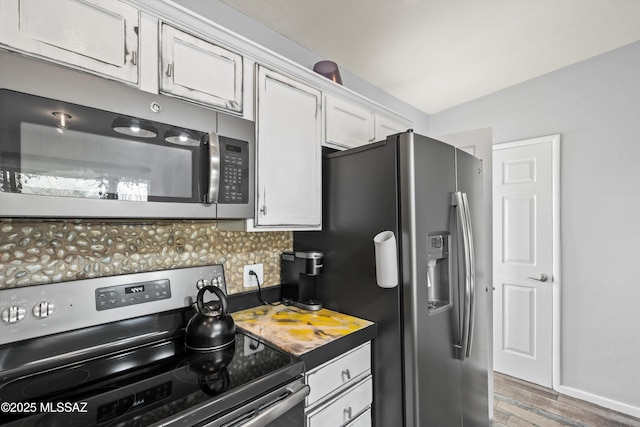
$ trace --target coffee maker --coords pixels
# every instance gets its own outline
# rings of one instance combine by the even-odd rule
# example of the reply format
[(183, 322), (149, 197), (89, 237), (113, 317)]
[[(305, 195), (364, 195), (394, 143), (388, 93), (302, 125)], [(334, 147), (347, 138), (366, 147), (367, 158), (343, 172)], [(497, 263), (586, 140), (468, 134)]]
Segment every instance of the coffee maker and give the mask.
[(290, 304), (303, 309), (312, 311), (316, 311), (322, 308), (322, 303), (316, 300), (316, 278), (322, 271), (324, 253), (316, 251), (296, 251), (294, 252), (283, 252), (281, 259), (281, 275), (282, 299), (285, 304)]

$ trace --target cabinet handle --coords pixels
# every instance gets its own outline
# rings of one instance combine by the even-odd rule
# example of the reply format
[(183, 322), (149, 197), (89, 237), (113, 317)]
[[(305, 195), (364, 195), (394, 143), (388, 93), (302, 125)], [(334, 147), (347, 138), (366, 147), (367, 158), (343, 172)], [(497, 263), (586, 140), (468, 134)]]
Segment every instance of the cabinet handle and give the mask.
[(131, 62), (133, 65), (137, 65), (138, 60), (137, 59), (137, 53), (136, 51), (132, 51), (131, 54)]
[(260, 213), (264, 216), (268, 215), (267, 214), (266, 197), (266, 188), (264, 188), (262, 193), (263, 195), (262, 199), (263, 203), (262, 207), (259, 210)]
[(344, 408), (343, 411), (343, 417), (344, 415), (343, 421), (345, 422), (349, 421), (352, 417), (352, 407), (349, 406), (348, 408)]
[(167, 77), (171, 77), (173, 72), (173, 64), (171, 63), (169, 64), (168, 64), (166, 72)]
[[(351, 378), (350, 370), (348, 369), (346, 369), (342, 371), (343, 382), (350, 380)], [(346, 376), (346, 381), (345, 379)]]

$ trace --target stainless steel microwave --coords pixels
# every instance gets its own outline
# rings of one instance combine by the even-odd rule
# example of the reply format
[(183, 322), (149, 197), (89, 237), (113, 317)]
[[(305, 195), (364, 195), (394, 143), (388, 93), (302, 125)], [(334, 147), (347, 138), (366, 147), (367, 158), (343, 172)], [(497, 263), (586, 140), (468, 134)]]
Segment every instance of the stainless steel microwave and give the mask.
[(216, 123), (202, 125), (203, 129), (191, 129), (151, 120), (7, 89), (0, 89), (0, 217), (99, 218), (252, 218), (254, 213), (255, 123), (234, 116), (218, 113)]

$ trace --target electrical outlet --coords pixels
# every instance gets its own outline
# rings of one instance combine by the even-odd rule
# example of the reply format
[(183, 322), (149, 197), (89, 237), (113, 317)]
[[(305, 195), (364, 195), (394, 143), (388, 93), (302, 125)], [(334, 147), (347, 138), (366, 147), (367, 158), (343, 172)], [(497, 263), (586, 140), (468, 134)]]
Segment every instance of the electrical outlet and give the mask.
[[(263, 281), (263, 264), (254, 264), (250, 265), (244, 265), (244, 287), (256, 287), (259, 283), (262, 287)], [(258, 278), (258, 282), (255, 276), (249, 274), (249, 271), (254, 271)]]
[(251, 354), (256, 353), (261, 351), (265, 348), (264, 344), (263, 344), (256, 340), (246, 335), (244, 337), (244, 355), (247, 356)]

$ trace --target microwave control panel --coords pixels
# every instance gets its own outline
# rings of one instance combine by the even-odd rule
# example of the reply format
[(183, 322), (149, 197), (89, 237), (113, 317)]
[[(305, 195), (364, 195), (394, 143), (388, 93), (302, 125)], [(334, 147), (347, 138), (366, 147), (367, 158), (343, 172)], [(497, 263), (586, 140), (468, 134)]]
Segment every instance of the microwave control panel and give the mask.
[(233, 204), (244, 204), (248, 202), (249, 198), (249, 146), (248, 142), (220, 137), (220, 183), (218, 199), (218, 203)]

